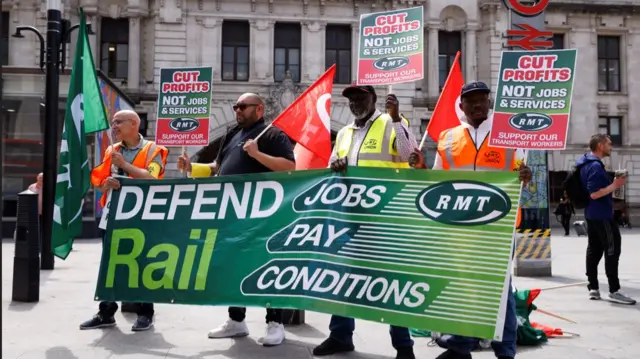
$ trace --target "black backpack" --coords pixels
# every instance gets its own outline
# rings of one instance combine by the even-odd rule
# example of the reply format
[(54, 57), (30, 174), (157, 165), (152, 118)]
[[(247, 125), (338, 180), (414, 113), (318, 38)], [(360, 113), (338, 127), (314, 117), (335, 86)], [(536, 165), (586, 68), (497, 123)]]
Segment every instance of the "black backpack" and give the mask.
[[(583, 209), (588, 205), (590, 199), (590, 195), (586, 189), (583, 185), (581, 179), (581, 169), (584, 164), (579, 166), (575, 166), (573, 170), (569, 174), (565, 180), (562, 184), (562, 188), (566, 192), (574, 207), (574, 208)], [(601, 165), (603, 163), (599, 161)]]

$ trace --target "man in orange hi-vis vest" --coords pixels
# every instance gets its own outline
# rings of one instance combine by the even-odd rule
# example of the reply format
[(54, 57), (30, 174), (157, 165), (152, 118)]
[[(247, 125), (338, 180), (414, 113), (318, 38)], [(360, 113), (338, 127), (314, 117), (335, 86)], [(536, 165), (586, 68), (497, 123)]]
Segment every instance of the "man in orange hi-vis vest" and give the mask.
[[(168, 151), (165, 147), (157, 145), (152, 141), (145, 140), (139, 132), (140, 118), (136, 112), (129, 110), (123, 110), (114, 114), (111, 125), (117, 138), (120, 142), (108, 147), (102, 163), (91, 171), (91, 184), (103, 192), (100, 202), (103, 208), (103, 217), (99, 226), (104, 232), (108, 215), (108, 209), (109, 195), (111, 191), (120, 189), (120, 183), (115, 176), (125, 176), (141, 179), (163, 179)], [(119, 307), (116, 302), (103, 301), (99, 305), (99, 312), (91, 319), (81, 324), (79, 329), (93, 329), (116, 326), (114, 316)], [(152, 303), (139, 303), (135, 305), (138, 317), (132, 328), (133, 331), (141, 331), (149, 329), (153, 326), (154, 307)]]
[[(527, 184), (533, 175), (529, 168), (519, 162), (516, 157), (516, 150), (492, 147), (488, 145), (488, 140), (493, 118), (489, 115), (490, 103), (490, 90), (487, 85), (481, 82), (472, 82), (462, 87), (460, 108), (464, 113), (460, 126), (441, 132), (438, 143), (438, 151), (433, 166), (433, 170), (505, 171), (514, 170), (520, 171), (520, 180)], [(502, 359), (513, 359), (516, 354), (516, 344), (518, 323), (516, 313), (515, 298), (510, 284), (505, 318), (502, 342), (493, 341), (491, 345), (497, 358)], [(439, 346), (448, 349), (435, 359), (471, 359), (471, 351), (479, 345), (479, 339), (453, 335), (445, 334), (436, 340)], [(426, 168), (422, 154), (417, 151), (409, 157), (409, 164), (415, 168)], [(519, 215), (515, 221), (519, 222)]]

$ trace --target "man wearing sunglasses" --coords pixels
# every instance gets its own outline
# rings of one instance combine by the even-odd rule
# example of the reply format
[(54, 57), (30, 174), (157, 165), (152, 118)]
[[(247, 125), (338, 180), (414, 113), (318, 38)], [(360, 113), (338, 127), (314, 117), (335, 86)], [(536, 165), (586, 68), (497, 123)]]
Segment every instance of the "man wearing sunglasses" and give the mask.
[[(246, 93), (239, 98), (233, 108), (236, 115), (237, 125), (230, 129), (222, 139), (216, 160), (210, 164), (192, 163), (185, 152), (178, 159), (177, 165), (179, 170), (186, 172), (192, 177), (205, 177), (213, 175), (221, 176), (295, 170), (295, 160), (291, 141), (278, 127), (270, 127), (257, 141), (253, 139), (265, 130), (266, 126), (264, 119), (264, 103), (258, 95), (251, 93)], [(249, 331), (245, 321), (246, 308), (236, 307), (229, 307), (229, 319), (219, 327), (211, 330), (208, 334), (208, 338), (223, 338), (247, 336)], [(266, 316), (267, 329), (265, 336), (258, 340), (265, 346), (275, 346), (281, 344), (285, 336), (284, 328), (282, 322), (282, 310), (268, 308)]]

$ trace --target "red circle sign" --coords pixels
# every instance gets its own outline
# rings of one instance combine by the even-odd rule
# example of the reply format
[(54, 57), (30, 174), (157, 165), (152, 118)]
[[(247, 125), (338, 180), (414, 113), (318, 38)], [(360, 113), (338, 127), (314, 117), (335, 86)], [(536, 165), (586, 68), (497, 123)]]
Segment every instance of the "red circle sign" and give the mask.
[(521, 4), (519, 0), (504, 0), (506, 6), (508, 7), (513, 11), (522, 16), (528, 17), (532, 17), (537, 15), (543, 12), (549, 3), (550, 0), (539, 0), (539, 2), (534, 5), (530, 6)]

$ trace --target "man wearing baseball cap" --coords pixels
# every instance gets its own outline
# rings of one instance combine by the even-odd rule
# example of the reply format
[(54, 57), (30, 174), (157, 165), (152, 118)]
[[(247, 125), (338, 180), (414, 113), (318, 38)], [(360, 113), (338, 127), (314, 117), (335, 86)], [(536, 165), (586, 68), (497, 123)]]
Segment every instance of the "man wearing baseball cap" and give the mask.
[[(506, 171), (511, 170), (520, 172), (520, 180), (527, 184), (530, 180), (532, 175), (530, 169), (517, 161), (515, 149), (496, 148), (488, 145), (488, 139), (493, 117), (489, 113), (491, 101), (489, 88), (484, 82), (472, 82), (463, 86), (461, 93), (461, 99), (460, 108), (464, 114), (460, 121), (461, 125), (442, 132), (439, 138), (436, 157), (433, 166), (434, 170)], [(507, 303), (502, 342), (493, 341), (491, 345), (497, 358), (502, 359), (513, 359), (516, 354), (516, 344), (518, 323), (516, 313), (515, 299), (510, 283), (508, 289)], [(439, 346), (448, 349), (435, 359), (472, 359), (471, 351), (477, 347), (480, 339), (446, 334), (436, 340)], [(421, 151), (415, 151), (410, 157), (409, 161), (412, 167), (419, 168), (426, 168)]]
[[(410, 156), (417, 147), (415, 138), (409, 129), (409, 121), (399, 113), (399, 102), (395, 95), (389, 93), (386, 98), (386, 113), (382, 113), (376, 109), (376, 103), (377, 97), (375, 89), (371, 86), (359, 86), (353, 85), (345, 89), (342, 94), (349, 100), (349, 107), (355, 118), (353, 123), (346, 126), (339, 131), (330, 160), (330, 168), (337, 172), (345, 172), (349, 166), (400, 168), (409, 168), (408, 160)], [(329, 327), (331, 332), (329, 338), (312, 350), (315, 356), (322, 356), (353, 351), (354, 347), (352, 338), (355, 327), (355, 319), (333, 315)], [(393, 347), (397, 350), (396, 359), (415, 359), (413, 348), (414, 343), (407, 328), (391, 326), (390, 333)]]

